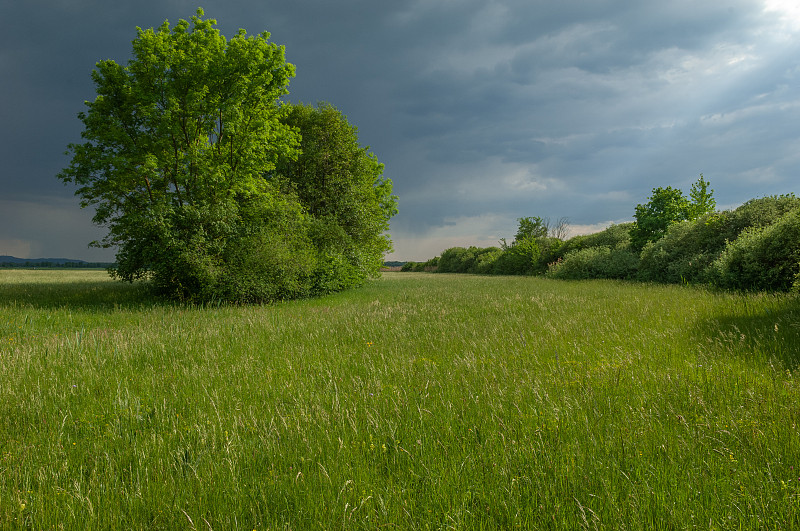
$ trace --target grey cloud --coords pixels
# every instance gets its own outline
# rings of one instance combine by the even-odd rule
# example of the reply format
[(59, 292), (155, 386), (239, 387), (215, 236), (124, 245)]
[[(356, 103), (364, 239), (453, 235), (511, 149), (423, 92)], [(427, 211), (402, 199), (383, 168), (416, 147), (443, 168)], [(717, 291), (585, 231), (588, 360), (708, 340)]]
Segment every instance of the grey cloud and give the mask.
[[(290, 83), (290, 101), (328, 101), (342, 109), (385, 166), (400, 201), (400, 212), (391, 225), (397, 239), (420, 246), (429, 235), (450, 242), (464, 219), (472, 232), (483, 223), (493, 235), (522, 215), (567, 216), (575, 223), (589, 225), (628, 218), (654, 186), (671, 185), (686, 188), (702, 173), (713, 182), (719, 204), (736, 204), (758, 195), (793, 191), (798, 168), (798, 46), (777, 34), (777, 14), (767, 14), (757, 0), (649, 2), (618, 0), (544, 2), (525, 0), (412, 0), (384, 3), (363, 0), (323, 1), (210, 0), (203, 2), (207, 16), (217, 18), (222, 32), (231, 36), (240, 26), (250, 33), (271, 32), (273, 41), (286, 46), (287, 59), (297, 65), (297, 77)], [(52, 198), (75, 202), (53, 175), (65, 164), (64, 148), (79, 138), (80, 126), (75, 115), (93, 94), (89, 73), (97, 59), (127, 60), (136, 26), (149, 27), (193, 15), (195, 2), (143, 0), (122, 2), (33, 0), (29, 2), (4, 2), (0, 31), (0, 98), (13, 104), (0, 109), (5, 126), (1, 142), (3, 200), (52, 205)], [(52, 236), (9, 228), (0, 239), (60, 245)], [(65, 207), (56, 210), (88, 240), (98, 238), (85, 213), (73, 218)], [(414, 249), (398, 247), (396, 258), (415, 255)], [(70, 257), (85, 257), (82, 245)]]

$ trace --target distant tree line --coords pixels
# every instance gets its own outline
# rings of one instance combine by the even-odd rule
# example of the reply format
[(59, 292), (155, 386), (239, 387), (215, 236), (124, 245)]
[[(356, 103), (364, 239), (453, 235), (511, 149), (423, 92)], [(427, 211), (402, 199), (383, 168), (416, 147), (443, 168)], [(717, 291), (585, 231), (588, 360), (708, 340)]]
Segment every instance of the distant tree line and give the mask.
[(718, 211), (708, 182), (701, 175), (687, 198), (681, 190), (670, 187), (654, 189), (647, 203), (636, 205), (634, 222), (613, 225), (598, 233), (565, 239), (562, 221), (554, 231), (545, 218), (533, 217), (519, 219), (519, 229), (511, 245), (502, 240), (500, 247), (453, 247), (427, 262), (409, 262), (403, 266), (403, 271), (434, 271), (442, 273), (462, 273), (524, 275), (541, 275), (557, 279), (616, 279), (709, 285), (729, 289), (761, 291), (800, 291), (800, 200), (792, 194), (751, 199), (734, 210)]
[(13, 261), (0, 261), (0, 268), (16, 268), (20, 269), (27, 268), (58, 268), (81, 269), (106, 269), (113, 266), (113, 263), (103, 262), (88, 262), (76, 260), (53, 261), (45, 260), (31, 260), (17, 259)]

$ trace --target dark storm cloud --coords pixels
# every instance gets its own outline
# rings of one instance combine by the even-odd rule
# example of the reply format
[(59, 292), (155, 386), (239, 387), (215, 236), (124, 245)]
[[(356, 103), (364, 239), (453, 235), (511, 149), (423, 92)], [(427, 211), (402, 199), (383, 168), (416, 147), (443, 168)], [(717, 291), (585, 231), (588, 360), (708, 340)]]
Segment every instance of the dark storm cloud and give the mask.
[[(207, 17), (217, 18), (223, 34), (231, 36), (240, 26), (252, 34), (267, 30), (298, 69), (287, 99), (306, 102), (330, 101), (344, 112), (383, 163), (400, 199), (400, 214), (391, 222), (398, 258), (420, 259), (437, 254), (447, 245), (492, 244), (497, 238), (514, 236), (517, 216), (569, 217), (578, 228), (599, 228), (604, 223), (629, 219), (636, 203), (644, 201), (653, 187), (671, 185), (687, 189), (702, 171), (712, 182), (719, 204), (733, 206), (756, 196), (793, 191), (798, 161), (798, 119), (800, 115), (797, 23), (756, 0), (647, 2), (628, 0), (543, 2), (526, 0), (306, 1), (219, 0), (203, 2)], [(84, 215), (66, 216), (75, 199), (53, 176), (65, 163), (65, 144), (79, 140), (80, 125), (75, 116), (94, 92), (88, 75), (97, 59), (127, 60), (136, 26), (151, 27), (193, 15), (197, 2), (145, 0), (134, 2), (32, 0), (24, 2), (0, 1), (0, 52), (3, 183), (0, 240), (45, 249), (69, 243), (74, 257), (86, 256), (85, 243), (98, 237)], [(36, 212), (61, 212), (72, 231), (56, 233), (32, 221)], [(10, 210), (30, 212), (26, 229), (14, 225)]]

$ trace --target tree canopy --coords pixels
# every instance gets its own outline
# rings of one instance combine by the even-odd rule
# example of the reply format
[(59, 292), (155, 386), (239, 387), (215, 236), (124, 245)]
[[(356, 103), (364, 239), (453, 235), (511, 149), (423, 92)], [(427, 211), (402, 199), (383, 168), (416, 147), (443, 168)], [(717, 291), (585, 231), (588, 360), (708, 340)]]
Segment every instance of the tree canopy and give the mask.
[(518, 218), (518, 228), (517, 233), (515, 236), (515, 241), (519, 243), (525, 240), (540, 238), (545, 238), (548, 234), (548, 223), (542, 218), (538, 216)]
[(716, 202), (713, 196), (714, 190), (709, 188), (711, 184), (703, 178), (701, 173), (699, 179), (691, 187), (689, 197), (689, 219), (696, 219), (701, 216), (715, 211), (716, 207)]
[[(243, 29), (228, 41), (199, 8), (190, 21), (180, 20), (172, 29), (167, 21), (157, 29), (137, 30), (131, 59), (125, 67), (112, 60), (98, 62), (92, 76), (98, 96), (78, 115), (84, 126), (83, 143), (70, 144), (71, 164), (58, 175), (63, 182), (76, 184), (82, 206), (95, 208), (94, 222), (109, 229), (105, 238), (94, 245), (117, 248), (117, 266), (111, 273), (124, 280), (147, 278), (163, 293), (185, 299), (268, 300), (312, 294), (357, 283), (353, 278), (343, 283), (331, 282), (326, 261), (334, 254), (353, 255), (328, 238), (320, 250), (320, 221), (334, 216), (344, 226), (369, 225), (374, 243), (358, 262), (361, 266), (359, 280), (377, 272), (376, 261), (390, 246), (384, 233), (394, 209), (390, 181), (380, 178), (382, 168), (373, 156), (362, 155), (344, 174), (334, 154), (315, 153), (300, 135), (310, 131), (294, 122), (295, 108), (280, 101), (296, 69), (284, 59), (284, 48), (269, 41), (269, 32), (249, 37)], [(372, 202), (360, 210), (355, 206), (345, 213), (335, 188), (320, 180), (367, 183), (373, 186)], [(287, 179), (297, 185), (288, 187), (277, 171), (306, 160), (309, 169), (316, 156), (326, 156), (328, 173), (311, 173)], [(356, 142), (354, 128), (349, 142)]]
[(714, 211), (716, 204), (713, 198), (713, 190), (709, 190), (709, 184), (701, 175), (699, 180), (692, 185), (690, 199), (686, 198), (681, 190), (669, 186), (654, 188), (648, 202), (636, 205), (634, 217), (636, 221), (631, 229), (631, 243), (634, 249), (641, 250), (648, 243), (657, 241), (665, 235), (670, 225), (677, 222), (695, 219), (707, 213)]
[(307, 105), (293, 105), (285, 117), (285, 123), (299, 131), (301, 136), (300, 156), (284, 156), (278, 162), (276, 173), (290, 192), (296, 194), (312, 218), (311, 236), (328, 268), (320, 271), (317, 281), (325, 285), (334, 284), (341, 287), (360, 282), (378, 271), (382, 264), (384, 254), (392, 249), (391, 241), (385, 233), (389, 226), (389, 220), (397, 211), (397, 199), (392, 194), (392, 182), (383, 177), (383, 166), (367, 148), (359, 145), (356, 127), (350, 125), (345, 116), (331, 104), (323, 103), (315, 107)]

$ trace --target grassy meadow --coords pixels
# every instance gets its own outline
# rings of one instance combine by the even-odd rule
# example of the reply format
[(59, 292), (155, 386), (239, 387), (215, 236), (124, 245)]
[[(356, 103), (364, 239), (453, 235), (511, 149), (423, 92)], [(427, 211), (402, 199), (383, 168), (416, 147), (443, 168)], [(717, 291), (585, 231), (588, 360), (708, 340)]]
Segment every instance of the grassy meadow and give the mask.
[(798, 296), (718, 293), (691, 288), (606, 281), (566, 282), (540, 278), (389, 273), (360, 289), (323, 298), (261, 306), (195, 307), (149, 300), (139, 286), (114, 283), (101, 271), (11, 271), (0, 271), (0, 529), (259, 529), (787, 529), (800, 527), (800, 304)]

